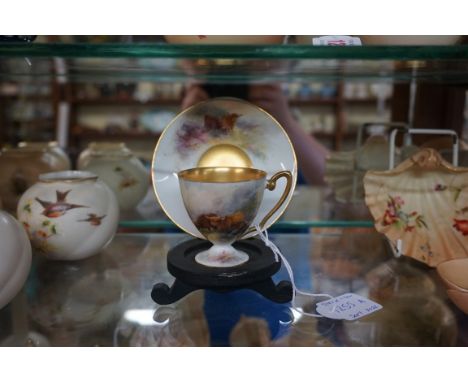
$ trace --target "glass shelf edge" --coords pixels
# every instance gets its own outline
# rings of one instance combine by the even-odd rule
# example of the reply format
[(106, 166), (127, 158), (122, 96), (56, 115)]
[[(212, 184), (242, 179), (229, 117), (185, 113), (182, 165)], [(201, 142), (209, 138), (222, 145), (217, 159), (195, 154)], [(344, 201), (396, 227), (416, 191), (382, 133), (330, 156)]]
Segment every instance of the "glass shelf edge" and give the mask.
[(334, 59), (367, 60), (431, 60), (440, 59), (453, 60), (468, 59), (468, 45), (438, 46), (350, 46), (346, 47), (295, 45), (183, 45), (156, 43), (152, 44), (87, 44), (83, 43), (71, 44), (17, 43), (0, 43), (0, 57), (45, 57), (88, 58), (96, 57), (107, 58), (222, 58), (257, 59)]
[[(449, 83), (468, 83), (468, 72), (464, 71), (459, 73), (422, 73), (415, 75), (408, 73), (393, 73), (380, 75), (375, 73), (357, 75), (341, 73), (334, 75), (291, 73), (279, 75), (260, 74), (254, 75), (209, 75), (161, 74), (140, 74), (132, 75), (127, 73), (121, 74), (117, 73), (101, 73), (94, 75), (71, 75), (63, 76), (67, 81), (75, 83), (94, 82), (98, 83), (103, 81), (118, 82), (137, 82), (141, 81), (166, 82), (184, 82), (188, 79), (196, 80), (211, 83), (221, 83), (225, 84), (234, 83), (256, 82), (261, 83), (265, 82), (300, 81), (335, 82), (339, 81), (376, 82), (407, 82), (414, 78), (420, 81), (429, 81)], [(33, 80), (39, 82), (46, 82), (61, 77), (51, 73), (45, 74), (22, 74), (0, 73), (0, 80), (7, 81), (29, 82)]]
[[(285, 229), (312, 228), (370, 228), (374, 227), (374, 222), (370, 221), (279, 221), (272, 225), (270, 229), (274, 230)], [(173, 223), (169, 221), (158, 221), (154, 220), (142, 221), (134, 221), (126, 220), (119, 222), (119, 227), (129, 229), (178, 229), (178, 227)]]

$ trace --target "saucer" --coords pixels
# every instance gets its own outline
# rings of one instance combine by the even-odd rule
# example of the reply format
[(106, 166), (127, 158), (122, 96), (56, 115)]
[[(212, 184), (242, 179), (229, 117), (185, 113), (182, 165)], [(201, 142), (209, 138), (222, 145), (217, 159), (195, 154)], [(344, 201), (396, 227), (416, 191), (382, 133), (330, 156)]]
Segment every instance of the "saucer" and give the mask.
[[(152, 164), (152, 178), (155, 194), (164, 212), (179, 228), (195, 237), (204, 238), (194, 225), (185, 208), (182, 198), (177, 173), (183, 170), (198, 167), (249, 167), (265, 171), (268, 179), (278, 171), (289, 170), (293, 176), (293, 185), (284, 203), (262, 228), (268, 228), (279, 218), (287, 207), (293, 194), (297, 177), (297, 161), (293, 147), (286, 133), (278, 122), (264, 110), (248, 102), (233, 98), (215, 98), (197, 104), (183, 111), (174, 118), (161, 134), (154, 152)], [(252, 224), (259, 224), (263, 218), (275, 205), (283, 193), (286, 183), (282, 178), (274, 191), (266, 190), (257, 215)], [(255, 232), (245, 234), (244, 238), (255, 236)]]

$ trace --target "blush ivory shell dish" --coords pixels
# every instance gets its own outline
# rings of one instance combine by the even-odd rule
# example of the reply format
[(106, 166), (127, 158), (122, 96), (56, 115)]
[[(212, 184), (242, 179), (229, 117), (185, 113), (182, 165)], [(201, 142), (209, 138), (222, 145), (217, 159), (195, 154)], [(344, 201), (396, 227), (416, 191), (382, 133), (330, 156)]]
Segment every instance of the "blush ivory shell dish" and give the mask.
[(402, 240), (402, 254), (423, 262), (432, 267), (451, 259), (468, 257), (468, 168), (456, 167), (445, 161), (437, 151), (427, 148), (418, 152), (390, 171), (368, 171), (364, 179), (365, 200), (375, 221), (375, 228), (389, 239), (395, 248), (398, 240)]

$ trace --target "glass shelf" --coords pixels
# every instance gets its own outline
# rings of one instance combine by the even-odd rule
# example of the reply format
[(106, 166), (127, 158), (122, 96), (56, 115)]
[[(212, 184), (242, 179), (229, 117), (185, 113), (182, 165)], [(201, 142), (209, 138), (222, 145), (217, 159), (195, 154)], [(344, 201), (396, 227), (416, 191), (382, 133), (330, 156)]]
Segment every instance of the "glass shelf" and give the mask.
[(132, 44), (124, 43), (110, 43), (94, 44), (78, 43), (74, 44), (56, 43), (33, 43), (29, 44), (21, 43), (0, 43), (0, 56), (7, 57), (52, 57), (75, 58), (168, 58), (253, 59), (328, 59), (377, 60), (455, 60), (468, 59), (468, 46), (463, 45), (443, 46), (445, 45), (423, 46), (350, 46), (346, 47), (334, 46), (316, 46), (295, 44), (285, 45), (183, 45), (159, 43), (149, 44), (136, 43)]
[(422, 81), (445, 82), (468, 82), (468, 46), (372, 46), (350, 47), (326, 47), (302, 45), (270, 45), (266, 46), (244, 45), (176, 45), (159, 43), (149, 44), (0, 44), (0, 80), (48, 81), (54, 78), (79, 82), (94, 81), (150, 81), (165, 82), (184, 81), (191, 79), (215, 83), (230, 83), (276, 81), (337, 81), (341, 80), (378, 81), (408, 81), (414, 78)]
[[(374, 223), (366, 206), (363, 201), (352, 203), (337, 202), (334, 198), (332, 192), (328, 187), (314, 186), (300, 184), (296, 187), (290, 202), (284, 213), (279, 220), (270, 227), (268, 231), (275, 232), (307, 232), (311, 229), (325, 229), (370, 228), (374, 227)], [(133, 211), (122, 211), (119, 226), (120, 230), (126, 232), (182, 232), (179, 228), (165, 215), (156, 198), (151, 188), (145, 197)]]
[[(338, 296), (344, 293), (353, 292), (372, 299), (383, 306), (382, 310), (356, 321), (339, 321), (305, 316), (302, 312), (312, 312), (318, 299), (299, 297), (295, 300), (299, 310), (293, 309), (290, 304), (274, 303), (249, 290), (244, 289), (225, 293), (199, 290), (170, 305), (162, 306), (154, 303), (150, 296), (153, 285), (160, 282), (172, 285), (174, 278), (167, 270), (166, 257), (169, 249), (190, 237), (179, 234), (118, 234), (102, 252), (88, 259), (71, 262), (50, 261), (37, 254), (25, 289), (8, 305), (0, 310), (0, 346), (264, 346), (468, 346), (468, 317), (448, 301), (440, 280), (426, 267), (409, 258), (394, 259), (386, 250), (379, 235), (366, 232), (350, 235), (326, 231), (319, 233), (270, 235), (271, 239), (282, 251), (294, 271), (296, 285), (301, 290)], [(284, 267), (272, 278), (277, 283), (288, 278)]]

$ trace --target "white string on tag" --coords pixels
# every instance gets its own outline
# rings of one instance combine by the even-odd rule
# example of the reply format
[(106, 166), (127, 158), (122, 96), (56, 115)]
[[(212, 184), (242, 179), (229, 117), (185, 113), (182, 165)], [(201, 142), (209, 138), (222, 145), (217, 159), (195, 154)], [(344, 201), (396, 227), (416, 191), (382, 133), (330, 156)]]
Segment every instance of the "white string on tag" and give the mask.
[(274, 243), (269, 240), (267, 230), (262, 231), (259, 226), (260, 225), (255, 225), (256, 230), (260, 237), (267, 247), (271, 249), (275, 255), (275, 261), (279, 261), (280, 257), (288, 273), (292, 286), (293, 290), (292, 301), (292, 308), (298, 311), (302, 314), (307, 316), (316, 317), (325, 317), (324, 315), (304, 312), (302, 308), (297, 307), (295, 303), (296, 294), (312, 297), (328, 297), (331, 299), (335, 298), (328, 294), (316, 294), (302, 291), (297, 288), (295, 284), (293, 272), (291, 267), (289, 263), (279, 249)]

